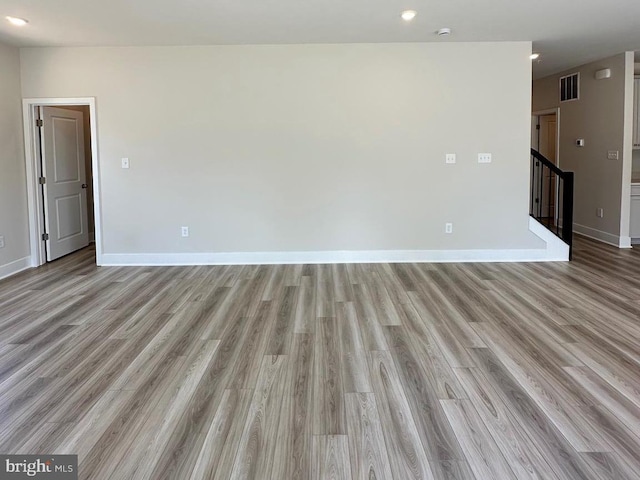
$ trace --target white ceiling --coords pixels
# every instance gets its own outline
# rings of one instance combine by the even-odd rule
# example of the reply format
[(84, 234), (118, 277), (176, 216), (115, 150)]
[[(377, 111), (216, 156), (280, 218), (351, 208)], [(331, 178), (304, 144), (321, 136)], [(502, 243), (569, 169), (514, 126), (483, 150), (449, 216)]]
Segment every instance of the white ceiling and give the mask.
[[(0, 41), (18, 46), (95, 46), (329, 43), (380, 42), (435, 42), (533, 40), (535, 50), (542, 54), (540, 61), (534, 63), (534, 76), (539, 77), (627, 50), (640, 50), (640, 0), (338, 0), (14, 0), (0, 0)], [(28, 18), (30, 24), (18, 29), (2, 19), (7, 15)], [(419, 14), (411, 24), (403, 22), (399, 15), (403, 9), (415, 9)], [(454, 29), (449, 38), (438, 38), (433, 31), (445, 26)]]

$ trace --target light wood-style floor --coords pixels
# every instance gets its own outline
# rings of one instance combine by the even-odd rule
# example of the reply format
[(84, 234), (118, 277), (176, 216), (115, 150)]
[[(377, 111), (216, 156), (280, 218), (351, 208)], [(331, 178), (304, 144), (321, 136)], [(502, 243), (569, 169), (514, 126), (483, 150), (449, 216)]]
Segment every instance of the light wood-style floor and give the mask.
[(415, 264), (96, 268), (90, 249), (0, 283), (0, 453), (77, 453), (81, 479), (394, 479), (640, 479), (640, 254), (578, 239), (572, 264)]

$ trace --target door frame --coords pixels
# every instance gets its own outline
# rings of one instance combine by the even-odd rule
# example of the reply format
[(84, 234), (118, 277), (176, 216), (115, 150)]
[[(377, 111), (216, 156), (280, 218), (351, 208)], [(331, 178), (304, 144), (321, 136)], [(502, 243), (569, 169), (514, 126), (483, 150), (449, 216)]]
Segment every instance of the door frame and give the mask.
[[(556, 118), (556, 143), (555, 148), (556, 152), (556, 166), (560, 168), (560, 107), (532, 112), (532, 117), (537, 117), (538, 125), (541, 116), (555, 114)], [(559, 202), (556, 198), (554, 210), (554, 220), (556, 224), (561, 226), (563, 222), (560, 222)], [(538, 144), (539, 142), (539, 130), (535, 129), (538, 135)], [(559, 180), (560, 179), (556, 178), (556, 190)], [(532, 131), (533, 133), (533, 126)]]
[(532, 112), (532, 117), (538, 117), (538, 122), (540, 116), (555, 114), (556, 116), (556, 166), (560, 167), (560, 108), (554, 108)]
[(88, 105), (90, 110), (91, 154), (94, 221), (96, 256), (96, 262), (98, 266), (102, 265), (102, 229), (100, 175), (98, 148), (96, 106), (96, 97), (79, 97), (75, 98), (23, 98), (24, 145), (28, 203), (29, 233), (31, 261), (31, 267), (37, 267), (46, 263), (46, 255), (44, 241), (41, 240), (44, 232), (44, 219), (43, 200), (40, 194), (39, 180), (41, 165), (37, 154), (40, 142), (39, 135), (36, 134), (36, 107), (55, 106)]

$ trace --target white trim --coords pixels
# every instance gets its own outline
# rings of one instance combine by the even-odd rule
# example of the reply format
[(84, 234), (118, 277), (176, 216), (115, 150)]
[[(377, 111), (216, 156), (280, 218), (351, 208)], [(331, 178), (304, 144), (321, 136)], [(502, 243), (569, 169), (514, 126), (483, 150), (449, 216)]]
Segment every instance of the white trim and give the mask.
[(226, 253), (151, 253), (129, 254), (102, 254), (103, 266), (173, 266), (196, 265), (251, 265), (274, 264), (320, 264), (343, 263), (419, 263), (423, 262), (436, 263), (459, 262), (531, 262), (561, 260), (561, 258), (549, 258), (546, 249), (516, 249), (511, 250), (391, 250), (369, 251), (320, 251), (298, 252), (248, 252)]
[(574, 223), (574, 227), (573, 228), (574, 232), (582, 236), (595, 240), (620, 248), (631, 248), (631, 241), (630, 237), (624, 236), (623, 237), (582, 225)]
[(569, 261), (570, 247), (562, 240), (534, 218), (530, 216), (529, 221), (529, 230), (546, 242), (547, 246), (545, 251), (550, 261)]
[(624, 103), (623, 111), (624, 117), (622, 159), (621, 197), (620, 212), (620, 248), (631, 248), (630, 230), (631, 204), (631, 186), (633, 165), (633, 158), (634, 96), (634, 52), (627, 51), (625, 54), (625, 72)]
[(31, 266), (36, 267), (46, 263), (41, 237), (43, 222), (41, 200), (38, 194), (38, 162), (35, 154), (37, 142), (34, 126), (35, 122), (34, 109), (39, 106), (89, 105), (90, 114), (93, 187), (93, 194), (95, 229), (96, 259), (97, 265), (102, 265), (102, 232), (101, 197), (100, 168), (98, 151), (97, 128), (96, 101), (95, 97), (80, 97), (76, 98), (29, 98), (23, 99), (23, 111), (25, 156), (27, 180), (30, 250)]
[(0, 267), (0, 280), (16, 274), (24, 270), (31, 268), (32, 266), (30, 257), (25, 257), (1, 266)]
[(632, 248), (632, 240), (630, 236), (621, 236), (619, 242), (619, 248), (624, 249), (628, 249)]

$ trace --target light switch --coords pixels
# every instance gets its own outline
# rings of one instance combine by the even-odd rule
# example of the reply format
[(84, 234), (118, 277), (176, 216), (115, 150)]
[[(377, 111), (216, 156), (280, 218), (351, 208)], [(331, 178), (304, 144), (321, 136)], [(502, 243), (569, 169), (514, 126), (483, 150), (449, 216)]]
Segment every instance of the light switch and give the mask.
[(128, 169), (130, 165), (129, 162), (129, 158), (122, 158), (121, 160), (122, 168), (124, 169)]
[(451, 154), (446, 154), (445, 160), (446, 162), (446, 164), (455, 164), (456, 162), (456, 154), (454, 153), (449, 153)]
[(618, 160), (619, 158), (619, 151), (608, 151), (608, 155), (607, 155), (609, 160)]
[(492, 159), (492, 154), (490, 153), (479, 153), (478, 156), (478, 163), (491, 163)]

